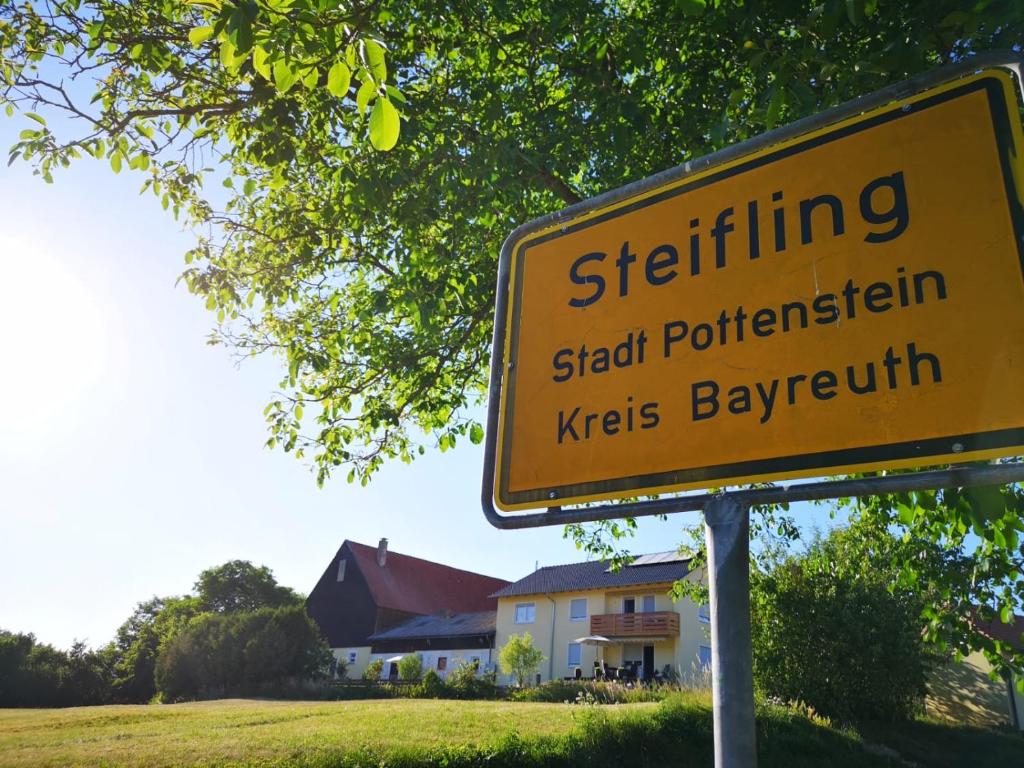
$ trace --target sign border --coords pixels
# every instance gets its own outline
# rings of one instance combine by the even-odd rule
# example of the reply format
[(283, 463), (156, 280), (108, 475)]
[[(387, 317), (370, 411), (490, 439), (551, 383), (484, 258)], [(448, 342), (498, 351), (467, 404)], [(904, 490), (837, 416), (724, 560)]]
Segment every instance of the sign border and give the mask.
[[(514, 378), (503, 388), (504, 373), (515, 365), (510, 357), (518, 339), (518, 324), (512, 320), (522, 289), (523, 254), (530, 246), (833, 141), (976, 90), (984, 90), (988, 96), (1011, 217), (1017, 239), (1019, 260), (1024, 280), (1024, 178), (1016, 176), (1009, 155), (1014, 148), (1024, 152), (1024, 141), (1019, 120), (1011, 119), (1009, 109), (1020, 106), (1021, 58), (1014, 54), (984, 55), (958, 66), (941, 68), (584, 202), (518, 227), (505, 241), (500, 256), (486, 437), (482, 501), (486, 518), (497, 527), (525, 527), (555, 523), (561, 506), (550, 506), (547, 514), (502, 516), (494, 507), (509, 511), (549, 506), (552, 501), (574, 504), (627, 496), (631, 493), (651, 494), (783, 478), (810, 477), (868, 469), (908, 467), (1005, 455), (1007, 448), (1024, 448), (1024, 427), (772, 458), (512, 492), (507, 487), (510, 436), (504, 428), (514, 406)], [(637, 504), (630, 502), (590, 508), (582, 519), (602, 519), (636, 513)]]

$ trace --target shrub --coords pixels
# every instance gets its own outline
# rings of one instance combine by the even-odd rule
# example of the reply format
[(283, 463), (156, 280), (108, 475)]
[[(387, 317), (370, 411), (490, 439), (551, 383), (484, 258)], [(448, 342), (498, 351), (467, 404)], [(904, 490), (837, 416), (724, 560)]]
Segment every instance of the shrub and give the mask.
[(447, 692), (445, 683), (440, 677), (435, 670), (429, 668), (424, 675), (420, 684), (416, 686), (415, 695), (420, 698), (444, 698)]
[(755, 681), (761, 693), (791, 702), (801, 702), (823, 715), (843, 721), (874, 720), (905, 720), (918, 712), (925, 693), (927, 676), (932, 660), (925, 647), (921, 631), (922, 604), (918, 596), (894, 587), (898, 577), (886, 568), (885, 549), (900, 544), (884, 535), (870, 534), (855, 527), (834, 531), (827, 538), (814, 541), (806, 553), (781, 559), (768, 569), (752, 573), (752, 620)]
[(496, 673), (492, 670), (480, 675), (479, 670), (479, 662), (461, 660), (449, 674), (447, 680), (448, 695), (458, 699), (493, 699), (499, 697), (499, 691), (496, 681)]
[(401, 679), (407, 681), (414, 681), (419, 679), (423, 672), (423, 666), (421, 657), (416, 654), (406, 654), (398, 661), (398, 669)]
[(511, 635), (499, 654), (499, 663), (504, 673), (515, 677), (518, 685), (522, 688), (534, 673), (545, 658), (542, 652), (534, 647), (532, 637), (528, 632), (521, 635)]
[(383, 670), (384, 663), (383, 659), (378, 658), (370, 662), (362, 674), (362, 680), (371, 682), (379, 681)]

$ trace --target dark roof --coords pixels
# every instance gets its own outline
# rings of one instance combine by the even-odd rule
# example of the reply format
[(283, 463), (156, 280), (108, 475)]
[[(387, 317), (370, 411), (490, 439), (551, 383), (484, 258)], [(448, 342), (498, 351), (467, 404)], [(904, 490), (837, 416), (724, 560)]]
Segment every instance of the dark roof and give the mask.
[(421, 615), (441, 613), (445, 611), (468, 612), (495, 610), (496, 602), (492, 593), (508, 585), (507, 581), (451, 567), (388, 550), (384, 567), (377, 565), (377, 548), (349, 541), (348, 546), (367, 584), (376, 606)]
[(633, 586), (658, 583), (673, 582), (689, 574), (689, 558), (673, 562), (623, 566), (618, 572), (609, 572), (609, 562), (597, 561), (544, 567), (494, 593), (493, 598), (536, 594), (583, 591), (587, 590)]
[(415, 617), (388, 630), (371, 635), (369, 639), (373, 641), (485, 635), (494, 634), (496, 625), (496, 613), (492, 611), (448, 615), (442, 614)]

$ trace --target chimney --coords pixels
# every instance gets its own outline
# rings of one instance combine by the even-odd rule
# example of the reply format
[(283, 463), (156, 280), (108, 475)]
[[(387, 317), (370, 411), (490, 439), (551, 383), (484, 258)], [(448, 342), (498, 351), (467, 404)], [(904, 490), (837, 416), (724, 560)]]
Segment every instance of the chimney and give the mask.
[(388, 542), (387, 538), (381, 538), (378, 545), (377, 552), (377, 562), (380, 567), (384, 567), (386, 563)]

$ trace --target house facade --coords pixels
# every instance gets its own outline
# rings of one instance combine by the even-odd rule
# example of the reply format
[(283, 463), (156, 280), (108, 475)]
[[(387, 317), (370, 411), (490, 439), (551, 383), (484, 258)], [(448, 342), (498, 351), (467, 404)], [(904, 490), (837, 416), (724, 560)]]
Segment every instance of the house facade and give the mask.
[(629, 676), (644, 679), (688, 679), (703, 674), (711, 658), (709, 626), (706, 611), (687, 598), (674, 602), (668, 593), (673, 583), (681, 579), (701, 579), (703, 573), (690, 570), (690, 560), (673, 553), (641, 556), (616, 572), (602, 561), (544, 567), (494, 593), (498, 600), (495, 647), (501, 649), (511, 636), (529, 633), (546, 658), (539, 671), (541, 681), (575, 676), (592, 677), (597, 660), (614, 669), (628, 670)]
[(389, 552), (387, 539), (381, 539), (377, 548), (346, 540), (335, 554), (307, 599), (307, 612), (320, 627), (321, 633), (350, 678), (361, 676), (373, 654), (371, 637), (417, 617), (485, 612), (494, 613), (498, 602), (491, 594), (507, 585), (506, 581), (394, 552)]
[(394, 627), (371, 636), (370, 660), (381, 659), (384, 663), (381, 674), (382, 679), (395, 679), (398, 675), (398, 665), (393, 659), (411, 653), (420, 656), (424, 671), (433, 670), (443, 679), (462, 662), (474, 664), (480, 673), (492, 669), (495, 662), (494, 651), (496, 611), (457, 614), (445, 614), (413, 618)]

